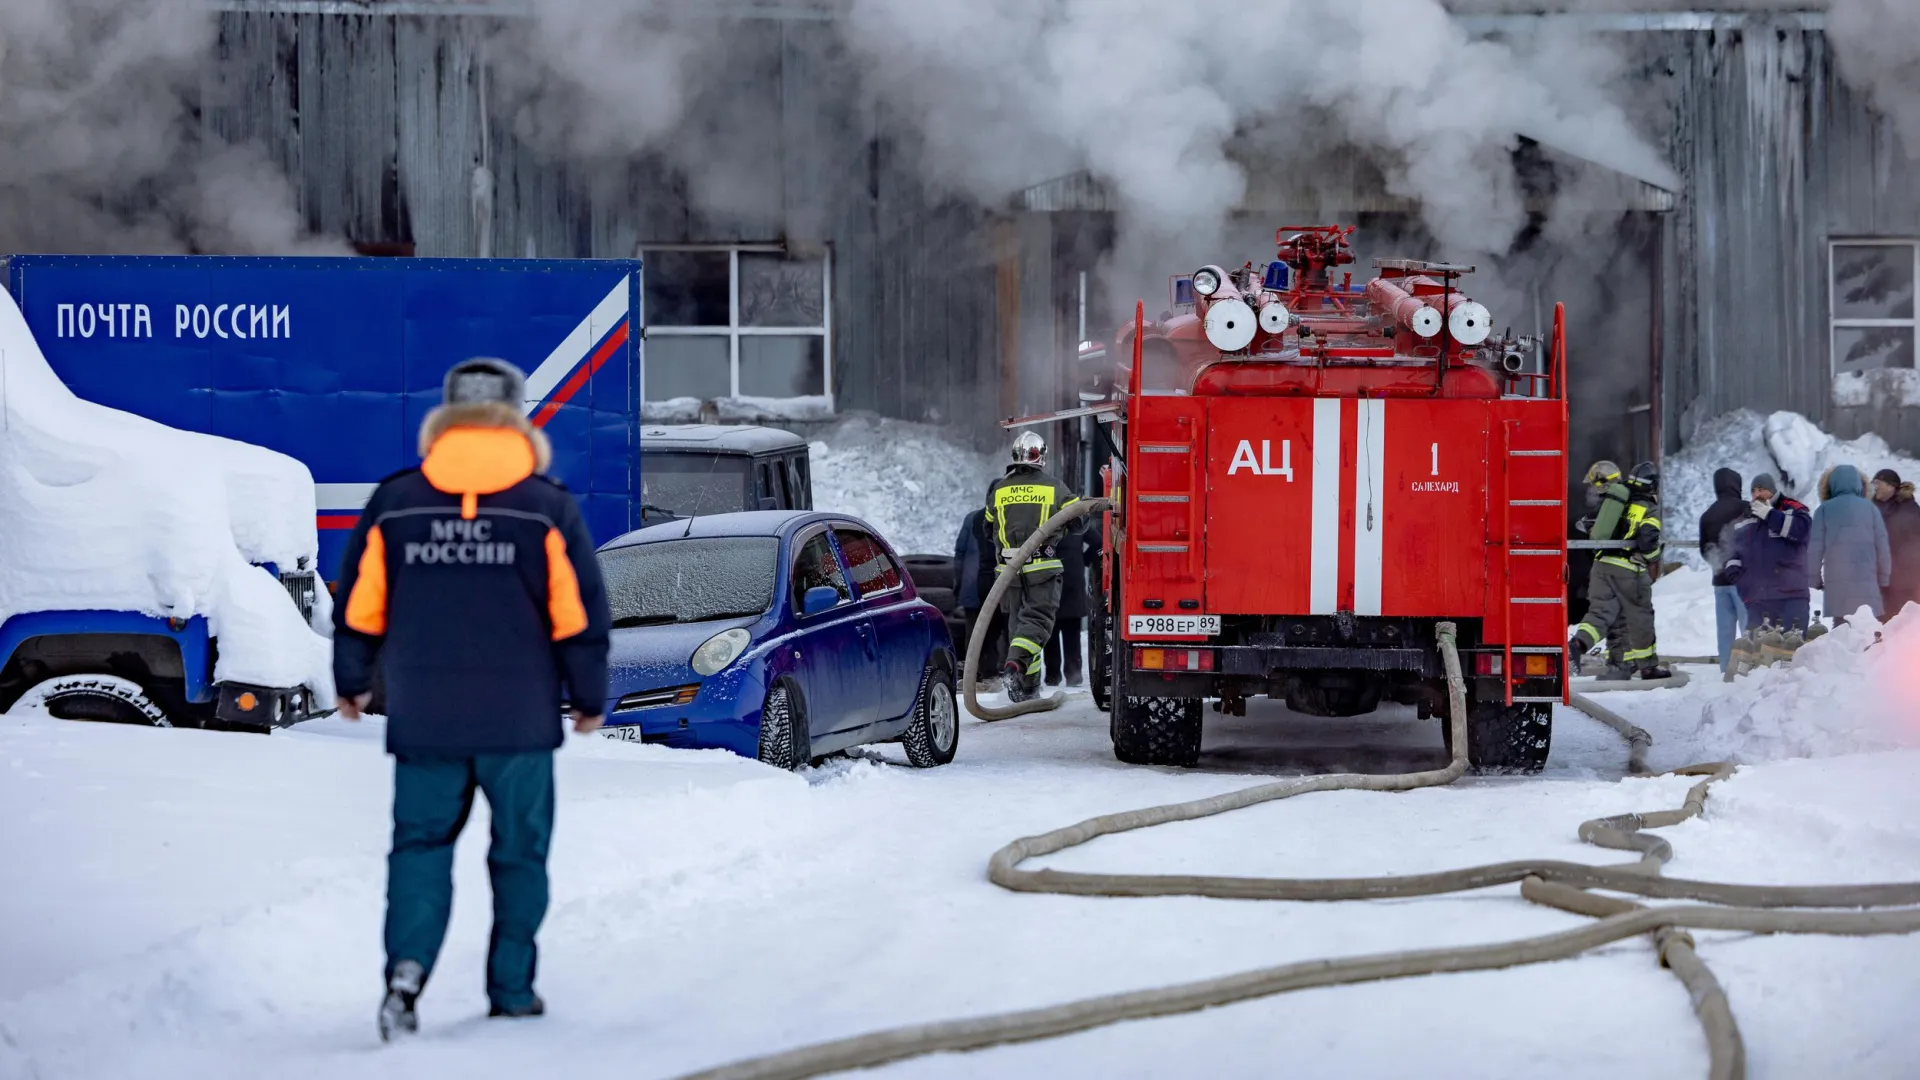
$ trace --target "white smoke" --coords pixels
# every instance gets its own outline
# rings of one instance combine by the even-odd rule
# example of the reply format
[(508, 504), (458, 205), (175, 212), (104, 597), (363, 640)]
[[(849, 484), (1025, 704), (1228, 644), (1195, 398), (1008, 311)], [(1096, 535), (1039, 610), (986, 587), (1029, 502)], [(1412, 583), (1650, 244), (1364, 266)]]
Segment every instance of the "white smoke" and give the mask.
[(925, 136), (926, 172), (991, 205), (1021, 186), (1081, 167), (1106, 184), (1121, 203), (1123, 228), (1168, 237), (1215, 229), (1248, 189), (1247, 166), (1230, 151), (1236, 137), (1256, 132), (1265, 167), (1301, 172), (1347, 165), (1322, 155), (1359, 152), (1381, 170), (1389, 193), (1415, 201), (1441, 247), (1469, 252), (1504, 252), (1528, 220), (1509, 154), (1523, 135), (1670, 187), (1674, 174), (1606, 92), (1615, 64), (1599, 46), (1569, 34), (1534, 37), (1528, 49), (1470, 36), (1437, 0), (1276, 0), (1252, 7), (1221, 7), (1166, 0), (990, 0), (931, 5), (919, 0), (852, 0), (844, 31), (869, 64), (877, 93), (912, 114)]
[(1920, 158), (1920, 4), (1912, 0), (1832, 0), (1827, 13), (1827, 34), (1843, 77), (1867, 93), (1876, 108), (1893, 121), (1910, 157)]
[(286, 180), (253, 149), (209, 144), (194, 113), (199, 84), (215, 43), (215, 16), (200, 5), (121, 0), (83, 4), (69, 0), (8, 0), (0, 5), (0, 184), (0, 251), (121, 252), (310, 250)]

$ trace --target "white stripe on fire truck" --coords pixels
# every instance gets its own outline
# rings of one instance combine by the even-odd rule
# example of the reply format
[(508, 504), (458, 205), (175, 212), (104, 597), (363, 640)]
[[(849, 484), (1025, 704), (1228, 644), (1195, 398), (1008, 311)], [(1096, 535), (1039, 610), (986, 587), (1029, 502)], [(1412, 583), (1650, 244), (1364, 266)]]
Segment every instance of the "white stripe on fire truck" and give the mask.
[(1339, 578), (1341, 398), (1315, 399), (1312, 450), (1312, 506), (1310, 562), (1310, 614), (1334, 614), (1337, 607)]
[(1379, 616), (1382, 610), (1384, 502), (1384, 438), (1385, 400), (1358, 400), (1357, 462), (1355, 471), (1354, 610), (1358, 616)]

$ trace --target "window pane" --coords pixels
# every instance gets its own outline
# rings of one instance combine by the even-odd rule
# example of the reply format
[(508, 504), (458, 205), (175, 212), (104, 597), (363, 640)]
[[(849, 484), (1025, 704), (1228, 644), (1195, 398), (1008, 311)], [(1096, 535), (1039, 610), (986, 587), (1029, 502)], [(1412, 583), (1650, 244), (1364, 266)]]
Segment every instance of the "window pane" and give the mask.
[(865, 597), (900, 587), (901, 582), (899, 570), (880, 544), (873, 537), (863, 532), (836, 528), (835, 535), (845, 556), (859, 595)]
[(656, 326), (729, 326), (729, 253), (724, 251), (644, 251), (642, 255), (644, 291), (644, 322)]
[(763, 613), (773, 604), (780, 541), (776, 538), (732, 537), (724, 538), (677, 540), (628, 546), (597, 554), (615, 626), (667, 622), (693, 622)]
[(741, 325), (769, 327), (824, 327), (824, 260), (791, 259), (779, 253), (741, 253), (739, 266), (740, 306)]
[(743, 396), (781, 398), (825, 394), (824, 338), (820, 336), (769, 336), (747, 335), (740, 338), (740, 392)]
[(1911, 244), (1887, 245), (1835, 245), (1833, 258), (1834, 319), (1906, 319), (1915, 317), (1914, 249)]
[(729, 338), (722, 336), (648, 336), (644, 349), (645, 400), (656, 402), (685, 397), (708, 399), (730, 396), (731, 390)]
[(1837, 327), (1834, 333), (1835, 371), (1859, 371), (1886, 368), (1911, 368), (1915, 366), (1915, 331), (1909, 327)]
[(807, 542), (796, 560), (792, 575), (792, 604), (796, 611), (802, 610), (805, 592), (814, 587), (827, 586), (835, 589), (840, 601), (844, 602), (851, 598), (844, 576), (823, 531)]
[(754, 508), (753, 479), (750, 459), (743, 456), (682, 451), (655, 451), (646, 449), (643, 441), (642, 462), (642, 501), (673, 516), (682, 517), (731, 512)]

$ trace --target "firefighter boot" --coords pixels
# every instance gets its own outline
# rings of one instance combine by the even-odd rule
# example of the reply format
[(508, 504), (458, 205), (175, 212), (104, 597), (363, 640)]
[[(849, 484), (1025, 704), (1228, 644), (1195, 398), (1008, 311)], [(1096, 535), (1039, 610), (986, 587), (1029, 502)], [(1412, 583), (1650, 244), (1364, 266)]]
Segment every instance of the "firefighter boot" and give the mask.
[(1664, 680), (1672, 678), (1672, 671), (1667, 668), (1660, 666), (1657, 660), (1651, 660), (1644, 663), (1638, 670), (1638, 677), (1643, 681), (1649, 681)]
[(1033, 699), (1034, 691), (1027, 684), (1024, 672), (1019, 663), (1009, 660), (1003, 668), (1003, 682), (1009, 701), (1015, 703), (1024, 702)]

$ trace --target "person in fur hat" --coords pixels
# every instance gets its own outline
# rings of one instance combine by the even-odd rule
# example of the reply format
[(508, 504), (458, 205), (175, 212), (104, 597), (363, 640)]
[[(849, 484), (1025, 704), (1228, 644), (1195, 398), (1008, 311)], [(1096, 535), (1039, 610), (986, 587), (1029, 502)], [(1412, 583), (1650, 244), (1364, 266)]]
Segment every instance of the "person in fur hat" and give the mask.
[(451, 908), (453, 848), (479, 791), (486, 796), (492, 821), (489, 857), (494, 919), (485, 976), (492, 1017), (538, 1017), (546, 1007), (534, 990), (535, 936), (548, 904), (547, 856), (554, 819), (553, 751), (563, 743), (563, 708), (580, 734), (595, 731), (605, 710), (610, 616), (590, 534), (572, 494), (545, 474), (552, 456), (546, 438), (524, 416), (525, 376), (506, 361), (480, 357), (454, 366), (445, 377), (443, 403), (427, 414), (418, 436), (423, 462), (380, 483), (349, 539), (336, 592), (334, 666), (341, 716), (356, 720), (368, 703), (375, 666), (384, 672), (387, 716), (386, 745), (395, 760), (392, 837), (384, 937), (386, 994), (377, 1017), (383, 1040), (417, 1031), (415, 1004), (442, 948)]

